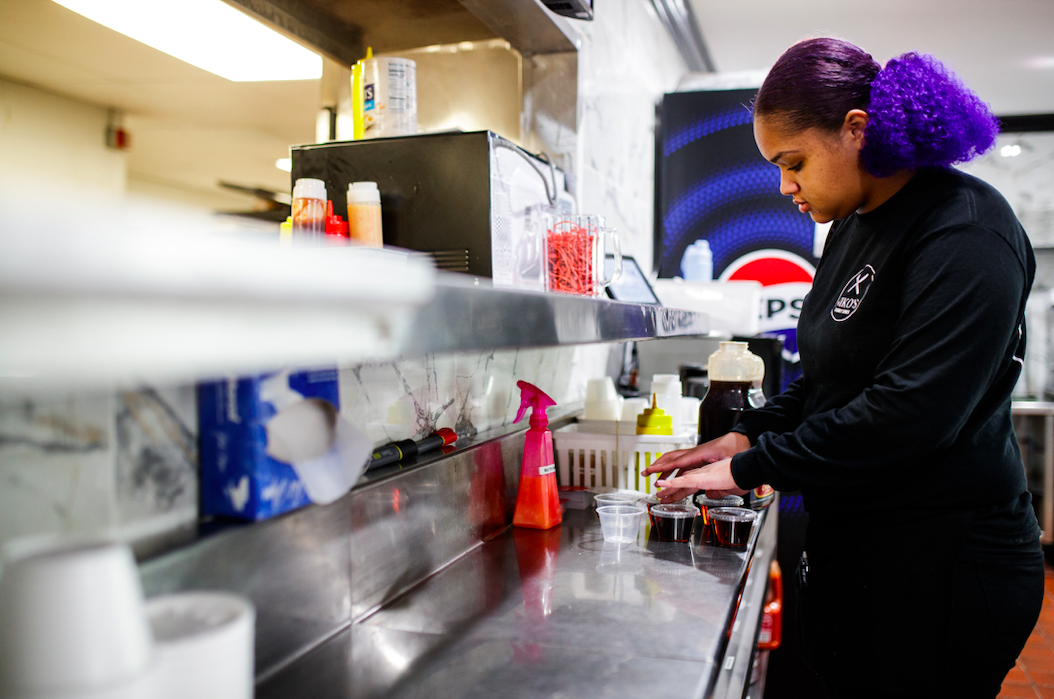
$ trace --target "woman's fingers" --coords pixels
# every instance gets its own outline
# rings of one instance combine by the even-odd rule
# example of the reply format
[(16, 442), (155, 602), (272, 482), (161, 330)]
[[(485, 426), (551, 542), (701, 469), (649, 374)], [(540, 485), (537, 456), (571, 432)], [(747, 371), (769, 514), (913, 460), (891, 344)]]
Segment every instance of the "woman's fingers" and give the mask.
[(694, 470), (688, 473), (657, 481), (656, 485), (661, 488), (668, 489), (704, 490), (708, 491), (729, 490), (741, 492), (731, 475), (731, 459), (723, 459)]
[(663, 503), (665, 504), (673, 502), (678, 502), (689, 496), (693, 495), (696, 491), (692, 489), (670, 488), (661, 490), (657, 493)]
[(702, 466), (709, 462), (696, 453), (694, 449), (671, 451), (663, 455), (644, 471), (642, 475), (650, 475), (656, 473), (662, 473), (664, 477), (675, 469), (679, 469), (683, 472)]

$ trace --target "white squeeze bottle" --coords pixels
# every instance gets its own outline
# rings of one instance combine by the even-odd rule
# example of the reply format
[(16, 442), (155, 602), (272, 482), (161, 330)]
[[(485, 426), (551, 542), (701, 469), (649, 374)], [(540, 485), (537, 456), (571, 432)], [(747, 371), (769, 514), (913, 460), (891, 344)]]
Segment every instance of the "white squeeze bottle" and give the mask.
[(293, 189), (292, 202), (292, 234), (294, 238), (302, 236), (323, 237), (325, 232), (325, 223), (327, 194), (324, 181), (312, 178), (301, 178), (296, 181)]
[(685, 250), (681, 263), (681, 276), (685, 281), (702, 282), (709, 282), (713, 280), (713, 268), (712, 253), (708, 241), (704, 240), (697, 240)]
[(355, 182), (350, 184), (347, 195), (349, 236), (351, 240), (361, 244), (376, 247), (382, 247), (383, 243), (381, 209), (379, 190), (376, 182)]

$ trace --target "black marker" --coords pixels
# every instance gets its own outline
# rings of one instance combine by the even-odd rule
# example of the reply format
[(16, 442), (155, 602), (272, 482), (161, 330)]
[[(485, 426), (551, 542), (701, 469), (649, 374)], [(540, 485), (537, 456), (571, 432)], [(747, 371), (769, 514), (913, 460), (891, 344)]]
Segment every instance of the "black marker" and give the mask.
[(417, 442), (409, 439), (391, 443), (378, 448), (373, 452), (371, 460), (367, 467), (367, 472), (375, 468), (391, 464), (422, 453), (451, 444), (457, 439), (456, 433), (451, 428), (442, 428)]

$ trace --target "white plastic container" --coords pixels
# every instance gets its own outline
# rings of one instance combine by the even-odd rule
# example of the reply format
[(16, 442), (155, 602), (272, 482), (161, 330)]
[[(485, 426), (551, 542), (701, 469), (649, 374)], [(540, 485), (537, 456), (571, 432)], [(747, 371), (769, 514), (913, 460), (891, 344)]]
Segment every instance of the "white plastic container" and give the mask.
[(752, 281), (707, 282), (692, 282), (675, 279), (658, 279), (653, 282), (654, 291), (664, 306), (701, 312), (709, 315), (711, 333), (747, 336), (756, 335), (759, 331), (761, 302), (763, 286), (760, 282)]
[(364, 181), (350, 183), (347, 194), (347, 216), (350, 239), (361, 244), (374, 247), (383, 247), (383, 237), (380, 196), (378, 187), (376, 182)]
[(146, 611), (157, 646), (157, 699), (186, 699), (190, 697), (210, 697), (214, 699), (252, 699), (254, 691), (254, 659), (255, 613), (253, 606), (247, 599), (227, 593), (202, 591), (166, 595), (148, 600)]
[(673, 435), (600, 434), (581, 431), (579, 424), (572, 424), (553, 432), (554, 450), (557, 463), (557, 476), (559, 485), (614, 488), (648, 494), (656, 492), (655, 481), (658, 475), (642, 476), (641, 473), (665, 452), (696, 446), (696, 436), (694, 430)]
[(416, 63), (412, 60), (403, 58), (382, 57), (363, 60), (363, 78), (364, 138), (368, 139), (381, 137), (413, 135), (417, 133)]
[(111, 699), (151, 699), (153, 695), (154, 644), (144, 611), (141, 583), (131, 550), (127, 545), (108, 542), (55, 543), (5, 562), (0, 585), (0, 697), (29, 697)]
[(686, 248), (681, 263), (681, 276), (685, 281), (698, 282), (709, 282), (713, 280), (713, 266), (712, 253), (708, 241), (704, 240), (698, 240)]

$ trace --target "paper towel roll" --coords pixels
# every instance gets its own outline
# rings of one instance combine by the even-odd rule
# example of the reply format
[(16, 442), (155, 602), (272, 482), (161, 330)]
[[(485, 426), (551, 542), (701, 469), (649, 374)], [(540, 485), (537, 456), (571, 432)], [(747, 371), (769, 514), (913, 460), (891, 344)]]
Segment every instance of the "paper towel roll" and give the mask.
[(146, 612), (155, 638), (156, 654), (155, 676), (158, 699), (252, 699), (254, 687), (254, 648), (255, 610), (247, 599), (232, 594), (215, 592), (187, 592), (157, 597), (146, 601)]

